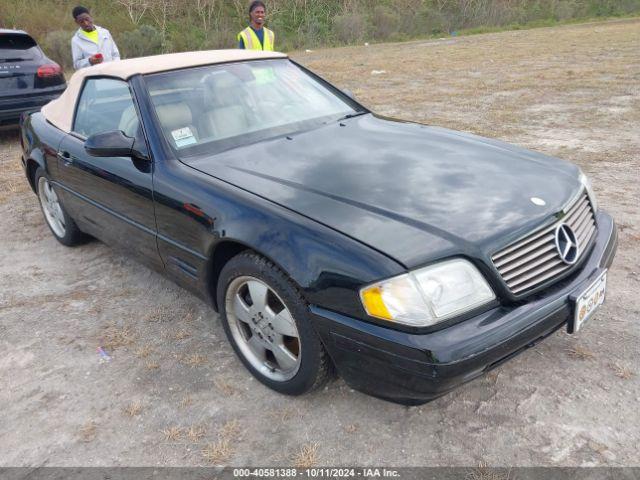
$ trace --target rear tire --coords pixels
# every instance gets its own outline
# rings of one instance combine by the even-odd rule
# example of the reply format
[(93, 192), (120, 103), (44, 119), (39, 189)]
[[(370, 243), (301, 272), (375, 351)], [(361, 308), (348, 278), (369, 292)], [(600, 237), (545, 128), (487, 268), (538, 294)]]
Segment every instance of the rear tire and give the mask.
[(310, 321), (308, 306), (295, 285), (276, 265), (252, 251), (246, 251), (232, 258), (223, 268), (218, 283), (217, 299), (224, 330), (234, 350), (245, 366), (259, 381), (277, 392), (289, 395), (300, 395), (319, 388), (331, 378), (333, 371), (331, 362)]
[(74, 246), (84, 243), (90, 238), (79, 229), (74, 221), (69, 215), (63, 205), (61, 200), (55, 191), (44, 170), (40, 167), (36, 171), (34, 183), (44, 218), (54, 237), (62, 244), (66, 246)]

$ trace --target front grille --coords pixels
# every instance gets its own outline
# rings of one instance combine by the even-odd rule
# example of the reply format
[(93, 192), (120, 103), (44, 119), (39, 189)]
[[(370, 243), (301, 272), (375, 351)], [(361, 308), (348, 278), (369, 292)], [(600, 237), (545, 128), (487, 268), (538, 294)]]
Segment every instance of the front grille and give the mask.
[(580, 255), (583, 254), (596, 229), (594, 212), (586, 191), (568, 209), (565, 215), (552, 225), (536, 231), (510, 245), (492, 256), (493, 263), (511, 292), (516, 295), (521, 295), (532, 290), (569, 270), (572, 266), (563, 262), (556, 248), (555, 231), (560, 224), (565, 223), (573, 230), (578, 242)]

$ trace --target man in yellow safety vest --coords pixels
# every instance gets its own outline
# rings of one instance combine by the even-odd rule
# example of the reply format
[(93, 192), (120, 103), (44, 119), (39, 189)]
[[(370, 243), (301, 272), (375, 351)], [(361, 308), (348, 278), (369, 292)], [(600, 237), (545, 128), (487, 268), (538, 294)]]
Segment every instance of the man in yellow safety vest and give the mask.
[(266, 11), (265, 5), (262, 1), (256, 0), (251, 3), (249, 9), (250, 25), (239, 33), (237, 37), (240, 49), (274, 51), (274, 47), (275, 37), (274, 32), (264, 27)]

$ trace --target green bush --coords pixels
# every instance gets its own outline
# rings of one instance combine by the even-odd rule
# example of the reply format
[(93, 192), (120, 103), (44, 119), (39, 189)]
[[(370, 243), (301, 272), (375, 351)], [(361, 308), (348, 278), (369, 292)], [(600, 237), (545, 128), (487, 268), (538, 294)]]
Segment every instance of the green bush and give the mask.
[(610, 16), (625, 15), (633, 13), (637, 13), (640, 9), (640, 0), (588, 0), (583, 3), (586, 3), (586, 14), (590, 16)]
[[(237, 40), (237, 32), (232, 31), (230, 28), (223, 28), (210, 32), (208, 36), (202, 43), (201, 48), (205, 50), (237, 48), (238, 43)], [(280, 41), (276, 36), (276, 42)], [(276, 47), (278, 47), (278, 43), (276, 43)]]
[(373, 9), (371, 20), (374, 38), (380, 40), (387, 40), (399, 32), (399, 28), (401, 21), (400, 15), (392, 10), (388, 7), (380, 4)]
[(576, 10), (576, 7), (573, 1), (561, 0), (555, 7), (555, 18), (558, 20), (565, 20), (573, 18)]
[(41, 40), (40, 44), (47, 56), (56, 62), (65, 70), (72, 70), (73, 66), (71, 46), (71, 40), (76, 31), (72, 31), (59, 30), (50, 32)]
[(120, 36), (120, 40), (117, 42), (122, 58), (132, 58), (153, 55), (162, 53), (163, 47), (162, 34), (156, 29), (149, 25), (143, 25), (136, 30), (125, 32)]
[[(168, 38), (170, 39), (171, 47), (171, 52), (177, 52), (194, 51), (206, 49), (204, 45), (206, 41), (206, 35), (202, 28), (197, 26), (192, 26), (188, 29), (180, 28), (174, 25), (170, 32), (168, 32)], [(169, 51), (166, 47), (164, 51)]]
[(364, 40), (367, 34), (368, 27), (365, 18), (360, 13), (345, 13), (340, 15), (336, 15), (333, 20), (333, 32), (339, 42), (350, 44)]
[(296, 35), (291, 35), (289, 40), (280, 39), (284, 41), (275, 46), (279, 49), (287, 48), (288, 50), (314, 48), (324, 44), (328, 39), (327, 29), (318, 23), (307, 23), (299, 26), (295, 34)]
[(453, 29), (452, 22), (446, 13), (443, 12), (434, 8), (426, 8), (420, 12), (420, 17), (422, 21), (417, 25), (419, 29), (416, 33), (416, 35), (421, 36), (440, 35), (438, 34), (448, 33)]

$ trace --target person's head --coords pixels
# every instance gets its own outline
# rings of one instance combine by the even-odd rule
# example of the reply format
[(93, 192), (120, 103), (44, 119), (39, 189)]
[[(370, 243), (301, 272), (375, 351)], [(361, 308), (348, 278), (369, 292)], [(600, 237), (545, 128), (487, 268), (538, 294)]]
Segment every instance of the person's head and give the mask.
[(266, 7), (264, 3), (259, 0), (255, 0), (250, 4), (249, 11), (250, 21), (253, 26), (260, 28), (264, 25), (265, 18), (266, 12)]
[(72, 15), (76, 23), (85, 31), (89, 32), (95, 29), (92, 16), (87, 8), (82, 6), (76, 6), (72, 11)]

